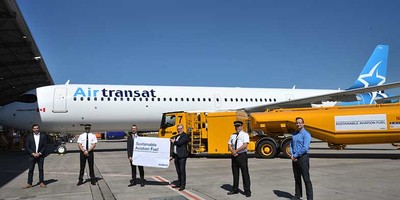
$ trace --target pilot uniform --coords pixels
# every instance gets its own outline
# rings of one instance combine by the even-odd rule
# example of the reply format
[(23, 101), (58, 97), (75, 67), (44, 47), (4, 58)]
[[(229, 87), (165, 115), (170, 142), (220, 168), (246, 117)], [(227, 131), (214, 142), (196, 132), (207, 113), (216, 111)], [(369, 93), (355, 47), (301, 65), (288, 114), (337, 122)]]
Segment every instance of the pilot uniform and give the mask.
[[(91, 184), (95, 186), (96, 182), (94, 171), (94, 157), (93, 150), (97, 143), (97, 139), (95, 135), (94, 134), (90, 132), (91, 125), (86, 123), (85, 128), (86, 132), (82, 133), (79, 137), (77, 142), (80, 149), (80, 170), (78, 186), (82, 184), (83, 184), (83, 178), (86, 161), (87, 160), (88, 160), (90, 176), (91, 180)], [(85, 155), (86, 150), (87, 151), (87, 155)]]
[[(250, 185), (250, 178), (249, 173), (248, 166), (247, 147), (238, 152), (234, 155), (231, 155), (231, 163), (233, 178), (233, 190), (229, 192), (228, 191), (228, 195), (237, 194), (239, 190), (238, 188), (239, 184), (239, 169), (241, 169), (244, 187), (244, 191), (247, 198), (251, 196)], [(240, 131), (231, 135), (228, 144), (230, 148), (230, 149), (235, 150), (239, 149), (242, 145), (250, 143), (249, 142), (249, 134), (241, 130)], [(235, 121), (233, 125), (237, 128), (242, 126), (243, 122), (239, 121)]]

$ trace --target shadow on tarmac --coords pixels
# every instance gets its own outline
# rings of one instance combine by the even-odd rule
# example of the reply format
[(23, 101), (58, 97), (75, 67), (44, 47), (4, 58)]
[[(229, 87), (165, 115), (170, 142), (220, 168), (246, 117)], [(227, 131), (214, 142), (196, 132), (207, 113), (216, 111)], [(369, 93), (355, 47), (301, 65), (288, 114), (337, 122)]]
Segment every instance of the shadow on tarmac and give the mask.
[(273, 190), (274, 194), (278, 197), (280, 197), (289, 199), (295, 196), (293, 196), (293, 195), (287, 192), (279, 190)]
[[(23, 150), (16, 152), (4, 152), (0, 153), (0, 159), (2, 163), (0, 166), (0, 188), (15, 178), (19, 176), (27, 170), (28, 170), (29, 166), (28, 158), (29, 156), (27, 151)], [(57, 148), (58, 147), (53, 145), (49, 144), (48, 145), (46, 152), (45, 157), (50, 154), (55, 152)], [(50, 184), (57, 181), (58, 180), (50, 179), (49, 180), (45, 180), (45, 185)], [(38, 174), (37, 167), (38, 169), (37, 163), (35, 166), (34, 176)], [(28, 176), (26, 173), (26, 178), (28, 178)], [(45, 161), (43, 162), (46, 162), (46, 158)]]

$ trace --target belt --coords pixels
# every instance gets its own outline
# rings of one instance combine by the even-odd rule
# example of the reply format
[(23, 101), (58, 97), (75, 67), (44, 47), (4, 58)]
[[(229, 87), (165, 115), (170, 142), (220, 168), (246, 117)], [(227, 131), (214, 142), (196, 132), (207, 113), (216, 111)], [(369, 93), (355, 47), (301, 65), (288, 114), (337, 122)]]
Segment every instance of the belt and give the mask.
[(296, 158), (300, 158), (307, 155), (308, 157), (308, 153), (305, 153), (301, 155)]

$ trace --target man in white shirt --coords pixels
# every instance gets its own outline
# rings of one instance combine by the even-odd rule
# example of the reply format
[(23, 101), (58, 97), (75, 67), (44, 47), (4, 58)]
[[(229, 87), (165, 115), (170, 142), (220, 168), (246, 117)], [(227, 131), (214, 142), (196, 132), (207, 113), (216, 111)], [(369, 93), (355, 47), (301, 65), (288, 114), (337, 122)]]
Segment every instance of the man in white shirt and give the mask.
[(83, 178), (86, 161), (87, 160), (88, 160), (90, 176), (91, 180), (91, 184), (94, 185), (96, 184), (96, 178), (94, 172), (94, 156), (93, 151), (96, 146), (97, 142), (97, 139), (95, 135), (90, 132), (91, 126), (90, 124), (85, 124), (85, 132), (80, 135), (77, 142), (80, 150), (80, 169), (79, 180), (77, 184), (77, 186), (81, 185), (85, 182), (83, 182)]
[[(131, 128), (132, 132), (130, 133), (128, 133), (127, 144), (127, 149), (128, 159), (130, 163), (132, 179), (130, 180), (130, 184), (127, 186), (129, 187), (133, 186), (137, 184), (136, 173), (136, 165), (133, 165), (132, 163), (133, 159), (133, 155), (134, 149), (133, 151), (134, 143), (135, 139), (139, 136), (138, 132), (138, 128), (137, 125), (132, 125)], [(139, 171), (140, 175), (141, 183), (141, 187), (144, 187), (145, 185), (144, 172), (144, 167), (142, 166), (138, 166)]]
[(39, 132), (39, 128), (40, 129), (38, 124), (33, 124), (32, 127), (32, 133), (29, 133), (27, 137), (26, 144), (26, 149), (29, 153), (29, 168), (27, 185), (23, 188), (30, 188), (32, 187), (34, 168), (35, 168), (35, 164), (38, 163), (39, 173), (39, 177), (40, 187), (45, 188), (46, 188), (46, 186), (44, 182), (44, 161), (45, 153), (47, 146), (47, 138), (46, 134), (43, 134)]
[(251, 196), (250, 185), (250, 178), (248, 168), (247, 146), (249, 142), (249, 137), (248, 133), (244, 132), (242, 129), (243, 122), (239, 121), (235, 121), (234, 124), (236, 132), (231, 135), (228, 143), (229, 149), (231, 152), (231, 163), (233, 178), (233, 190), (227, 193), (229, 195), (238, 194), (239, 190), (238, 188), (239, 184), (239, 169), (241, 169), (244, 187), (244, 191), (247, 198)]

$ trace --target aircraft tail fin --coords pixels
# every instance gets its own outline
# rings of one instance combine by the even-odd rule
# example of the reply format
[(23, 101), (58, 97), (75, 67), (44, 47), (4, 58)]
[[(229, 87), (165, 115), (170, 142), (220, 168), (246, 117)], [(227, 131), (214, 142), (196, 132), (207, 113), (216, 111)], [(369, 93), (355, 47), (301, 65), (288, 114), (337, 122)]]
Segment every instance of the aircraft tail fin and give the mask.
[(389, 46), (387, 45), (377, 45), (377, 46), (371, 55), (369, 59), (361, 72), (359, 76), (352, 86), (347, 89), (363, 88), (367, 87), (372, 86), (382, 85), (386, 80), (386, 75), (388, 59)]

